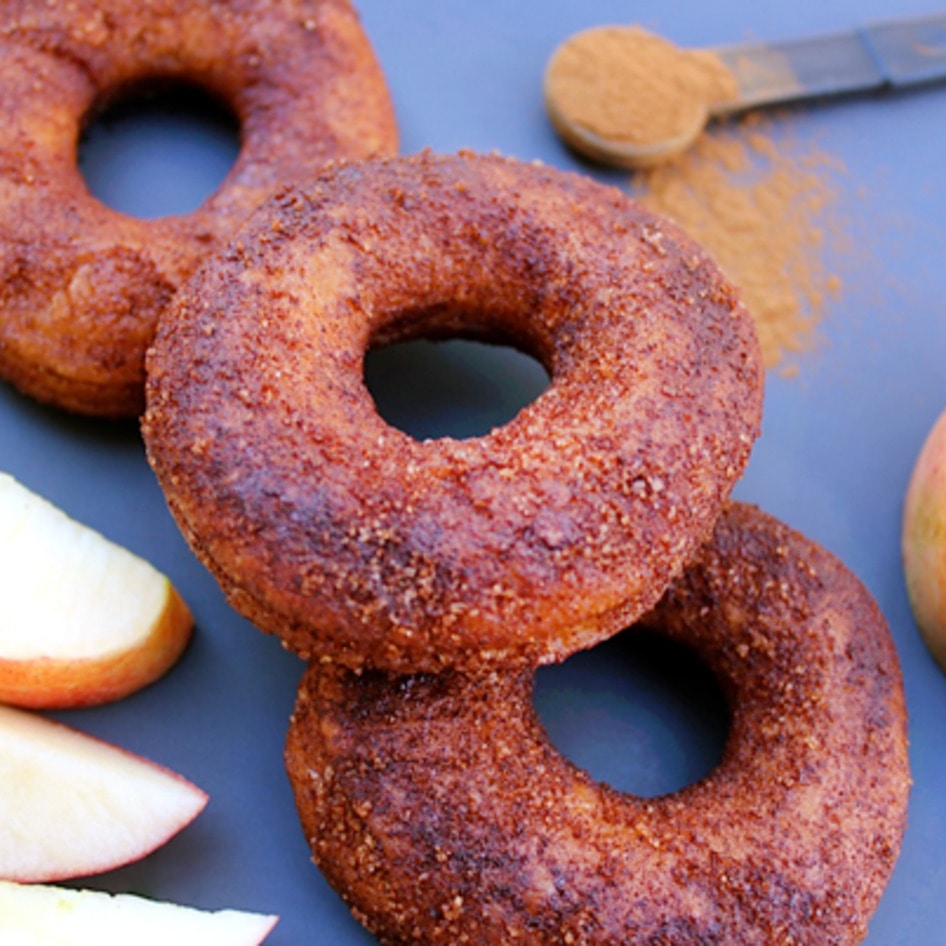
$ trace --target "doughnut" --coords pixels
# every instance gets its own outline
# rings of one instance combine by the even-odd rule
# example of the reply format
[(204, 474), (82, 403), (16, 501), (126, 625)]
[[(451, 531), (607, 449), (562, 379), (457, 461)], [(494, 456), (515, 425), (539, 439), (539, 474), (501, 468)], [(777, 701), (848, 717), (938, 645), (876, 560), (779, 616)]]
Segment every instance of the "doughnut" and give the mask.
[[(678, 229), (634, 204), (626, 195), (582, 176), (506, 157), (465, 153), (337, 162), (306, 185), (285, 188), (259, 209), (222, 254), (203, 265), (163, 318), (149, 355), (143, 433), (151, 463), (181, 531), (239, 612), (300, 655), (403, 672), (556, 660), (615, 632), (656, 603), (669, 581), (710, 532), (723, 502), (746, 464), (760, 421), (764, 372), (751, 318), (713, 261)], [(373, 347), (417, 337), (458, 337), (514, 346), (539, 359), (551, 378), (547, 388), (508, 422), (479, 437), (416, 439), (383, 421), (364, 381), (363, 356)]]
[(827, 551), (752, 506), (733, 503), (721, 516), (712, 541), (632, 632), (663, 634), (694, 649), (717, 676), (730, 708), (730, 728), (721, 762), (707, 777), (676, 792), (648, 799), (618, 792), (570, 764), (550, 743), (532, 706), (532, 668), (397, 676), (374, 670), (357, 673), (334, 664), (312, 662), (300, 688), (286, 744), (286, 761), (304, 831), (318, 865), (361, 922), (384, 943), (556, 946), (847, 946), (861, 940), (899, 854), (909, 788), (904, 699), (898, 659), (885, 621), (862, 584)]
[[(5, 131), (0, 141), (0, 376), (35, 398), (81, 414), (137, 417), (143, 408), (144, 354), (162, 310), (202, 257), (224, 241), (231, 229), (282, 182), (299, 179), (330, 159), (394, 152), (396, 128), (385, 80), (349, 0), (111, 0), (107, 5), (94, 0), (7, 0), (0, 11), (0, 107)], [(115, 99), (152, 84), (171, 83), (201, 87), (232, 111), (241, 128), (241, 149), (233, 168), (214, 194), (192, 213), (147, 220), (129, 217), (104, 205), (90, 194), (77, 165), (77, 147), (84, 126)]]

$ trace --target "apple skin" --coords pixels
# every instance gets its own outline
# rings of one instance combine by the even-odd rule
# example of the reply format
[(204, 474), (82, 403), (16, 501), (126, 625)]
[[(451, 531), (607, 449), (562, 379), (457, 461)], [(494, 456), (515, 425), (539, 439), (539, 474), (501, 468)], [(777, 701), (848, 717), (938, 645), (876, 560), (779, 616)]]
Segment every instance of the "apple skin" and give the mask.
[(58, 881), (97, 874), (144, 859), (189, 825), (207, 805), (208, 795), (181, 775), (165, 767), (67, 725), (26, 710), (0, 705), (0, 879), (31, 883)]
[(193, 615), (168, 578), (143, 559), (77, 521), (6, 474), (0, 473), (0, 599), (3, 603), (0, 627), (0, 702), (32, 709), (70, 709), (102, 704), (124, 698), (160, 678), (179, 660), (193, 635)]
[(940, 667), (946, 670), (946, 411), (942, 412), (929, 432), (916, 459), (905, 495), (902, 525), (902, 558), (907, 591), (914, 617), (925, 643)]

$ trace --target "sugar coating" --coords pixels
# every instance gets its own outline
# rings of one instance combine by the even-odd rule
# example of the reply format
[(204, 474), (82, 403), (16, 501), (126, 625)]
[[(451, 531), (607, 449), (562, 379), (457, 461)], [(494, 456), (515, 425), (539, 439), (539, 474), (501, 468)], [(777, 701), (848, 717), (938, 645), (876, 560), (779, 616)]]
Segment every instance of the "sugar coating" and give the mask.
[[(0, 375), (34, 398), (85, 414), (138, 417), (144, 407), (144, 353), (171, 298), (205, 256), (222, 247), (235, 227), (281, 184), (305, 178), (329, 159), (395, 152), (397, 131), (385, 79), (349, 0), (207, 0), (198, 4), (177, 0), (109, 0), (11, 0), (0, 5), (0, 115), (5, 133), (0, 138)], [(235, 164), (216, 192), (191, 213), (147, 220), (121, 214), (92, 197), (76, 164), (77, 147), (83, 128), (104, 107), (140, 83), (189, 82), (219, 98), (240, 123), (241, 148)]]
[[(640, 208), (624, 194), (578, 175), (495, 155), (422, 155), (337, 164), (305, 187), (287, 188), (261, 208), (223, 254), (201, 270), (164, 318), (148, 362), (148, 406), (143, 427), (149, 456), (181, 529), (241, 612), (302, 656), (405, 671), (476, 665), (549, 662), (610, 635), (650, 608), (709, 532), (726, 497), (744, 468), (759, 428), (764, 371), (752, 321), (732, 287), (703, 251), (669, 223)], [(550, 372), (550, 387), (508, 423), (478, 438), (418, 441), (382, 421), (363, 381), (363, 359), (368, 347), (417, 336), (460, 336), (515, 345), (536, 356)]]
[(550, 743), (532, 705), (533, 670), (509, 669), (400, 676), (313, 663), (301, 685), (285, 754), (303, 827), (318, 866), (365, 926), (387, 944), (504, 946), (508, 944), (598, 946), (852, 946), (862, 939), (900, 851), (909, 791), (905, 705), (899, 664), (886, 622), (863, 585), (830, 553), (754, 507), (733, 503), (720, 518), (713, 538), (632, 634), (644, 628), (692, 647), (716, 675), (729, 702), (732, 724), (721, 763), (707, 777), (675, 793), (647, 799), (617, 792), (566, 761)]

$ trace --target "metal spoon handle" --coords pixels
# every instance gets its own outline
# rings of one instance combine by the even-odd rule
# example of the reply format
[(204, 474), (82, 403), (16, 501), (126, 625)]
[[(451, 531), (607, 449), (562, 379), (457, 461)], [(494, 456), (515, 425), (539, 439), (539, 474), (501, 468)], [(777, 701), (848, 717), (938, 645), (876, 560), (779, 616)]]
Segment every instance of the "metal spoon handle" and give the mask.
[(946, 13), (931, 16), (881, 21), (853, 31), (795, 40), (725, 46), (713, 50), (735, 76), (740, 90), (738, 99), (711, 108), (714, 115), (722, 115), (766, 104), (778, 104), (800, 99), (867, 91), (918, 84), (946, 78)]

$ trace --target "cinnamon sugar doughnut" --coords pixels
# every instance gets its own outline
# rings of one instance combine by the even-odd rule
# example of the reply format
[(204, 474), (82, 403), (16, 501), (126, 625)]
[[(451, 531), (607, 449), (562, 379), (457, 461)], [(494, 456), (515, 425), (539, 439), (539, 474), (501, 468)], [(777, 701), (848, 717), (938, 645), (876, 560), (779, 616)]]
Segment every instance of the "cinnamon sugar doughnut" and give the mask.
[[(677, 229), (633, 204), (624, 194), (580, 176), (500, 157), (423, 155), (335, 165), (306, 188), (289, 188), (261, 209), (224, 254), (204, 267), (168, 313), (149, 355), (145, 436), (150, 459), (180, 528), (241, 613), (299, 653), (398, 670), (553, 660), (615, 632), (657, 601), (668, 582), (710, 530), (721, 504), (746, 463), (760, 421), (763, 373), (753, 323), (715, 264)], [(404, 338), (447, 335), (510, 343), (536, 355), (551, 375), (551, 385), (511, 421), (480, 438), (419, 441), (383, 422), (363, 380), (363, 358), (369, 347)]]
[(713, 541), (640, 625), (693, 647), (717, 676), (730, 704), (731, 727), (722, 762), (707, 777), (675, 793), (648, 799), (619, 793), (564, 760), (549, 742), (532, 706), (533, 670), (394, 676), (313, 663), (302, 682), (285, 756), (304, 830), (320, 868), (363, 924), (387, 944), (507, 946), (606, 946), (849, 946), (861, 940), (899, 854), (909, 787), (904, 701), (899, 664), (886, 624), (863, 585), (828, 552), (752, 507), (733, 504), (719, 521)]
[[(299, 179), (329, 159), (395, 151), (396, 129), (385, 81), (349, 0), (111, 0), (106, 5), (93, 0), (7, 0), (0, 10), (0, 105), (4, 131), (0, 141), (0, 375), (33, 397), (77, 411), (97, 415), (137, 415), (143, 407), (144, 353), (160, 313), (198, 261), (279, 183)], [(192, 213), (152, 220), (133, 219), (107, 207), (90, 194), (77, 167), (77, 147), (84, 123), (114, 97), (150, 82), (182, 82), (204, 88), (232, 110), (241, 125), (242, 146), (236, 163), (217, 191)]]

